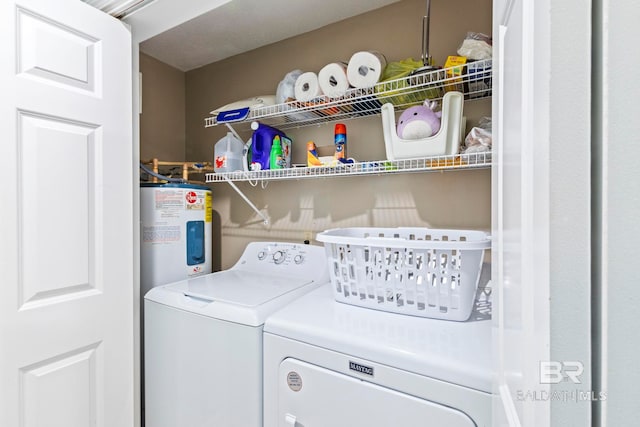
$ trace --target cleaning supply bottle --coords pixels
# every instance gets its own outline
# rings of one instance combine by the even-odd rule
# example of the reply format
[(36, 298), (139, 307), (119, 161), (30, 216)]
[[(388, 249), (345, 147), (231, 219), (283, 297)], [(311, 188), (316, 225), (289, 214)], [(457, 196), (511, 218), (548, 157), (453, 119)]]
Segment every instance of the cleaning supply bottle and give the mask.
[(334, 158), (338, 160), (346, 159), (346, 125), (339, 123), (335, 125), (334, 132), (334, 139), (335, 151)]
[(281, 139), (279, 135), (276, 135), (273, 140), (271, 147), (270, 158), (270, 169), (274, 170), (275, 169), (283, 169), (285, 166), (285, 161), (283, 153)]
[(277, 134), (281, 137), (286, 136), (283, 132), (277, 129), (256, 121), (255, 121), (250, 124), (253, 131), (251, 147), (251, 161), (250, 170), (266, 170), (270, 168), (270, 156), (273, 140)]
[(308, 141), (307, 144), (307, 165), (308, 167), (317, 166), (322, 166), (322, 162), (319, 159), (318, 153), (317, 152), (317, 148), (314, 142), (312, 141)]
[(243, 142), (238, 139), (229, 131), (226, 136), (219, 140), (214, 147), (214, 172), (231, 172), (239, 170), (243, 170), (243, 166), (242, 159), (244, 146)]

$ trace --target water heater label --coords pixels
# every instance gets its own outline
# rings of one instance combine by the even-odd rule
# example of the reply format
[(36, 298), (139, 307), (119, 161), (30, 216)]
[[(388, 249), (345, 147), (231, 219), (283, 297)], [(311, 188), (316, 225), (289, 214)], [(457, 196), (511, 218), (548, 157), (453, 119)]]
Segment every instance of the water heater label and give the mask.
[(208, 192), (202, 191), (198, 191), (190, 190), (185, 192), (184, 198), (186, 202), (186, 210), (205, 210), (205, 194)]
[(205, 195), (205, 222), (209, 223), (212, 222), (212, 193), (210, 192), (206, 192)]
[(198, 198), (196, 192), (192, 191), (188, 191), (185, 196), (186, 200), (188, 204), (194, 204), (197, 202)]
[(165, 225), (159, 226), (143, 226), (142, 235), (142, 239), (143, 243), (163, 243), (176, 242), (181, 239), (181, 231), (179, 226)]
[(154, 199), (155, 203), (155, 208), (161, 219), (162, 218), (179, 218), (181, 213), (184, 209), (184, 205), (183, 190), (175, 190), (175, 191), (163, 189), (155, 191), (155, 195)]

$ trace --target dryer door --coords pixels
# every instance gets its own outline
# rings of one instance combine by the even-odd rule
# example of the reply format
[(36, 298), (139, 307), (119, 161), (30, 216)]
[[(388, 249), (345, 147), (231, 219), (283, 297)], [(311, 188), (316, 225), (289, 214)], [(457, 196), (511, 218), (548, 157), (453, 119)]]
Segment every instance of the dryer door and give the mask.
[(355, 378), (288, 357), (279, 366), (278, 407), (279, 427), (344, 427), (365, 426), (369, 427), (416, 426), (474, 427), (475, 423), (463, 412)]

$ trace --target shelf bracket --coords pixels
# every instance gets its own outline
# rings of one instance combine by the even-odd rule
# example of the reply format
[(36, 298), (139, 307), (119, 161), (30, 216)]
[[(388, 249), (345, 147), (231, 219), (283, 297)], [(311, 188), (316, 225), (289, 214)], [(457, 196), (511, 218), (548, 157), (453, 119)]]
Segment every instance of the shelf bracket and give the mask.
[(224, 179), (242, 198), (255, 212), (263, 221), (264, 225), (269, 225), (269, 221), (268, 217), (257, 208), (249, 199), (235, 184), (230, 178), (225, 176)]
[[(268, 217), (257, 208), (249, 199), (235, 184), (230, 178), (225, 176), (225, 180), (241, 197), (254, 211), (263, 221), (264, 226), (269, 226), (269, 221)], [(224, 123), (228, 129), (238, 140), (242, 141), (242, 139), (232, 126), (228, 123)]]
[(233, 126), (228, 123), (225, 123), (226, 126), (229, 130), (238, 140), (243, 141), (243, 140), (236, 131), (233, 127)]

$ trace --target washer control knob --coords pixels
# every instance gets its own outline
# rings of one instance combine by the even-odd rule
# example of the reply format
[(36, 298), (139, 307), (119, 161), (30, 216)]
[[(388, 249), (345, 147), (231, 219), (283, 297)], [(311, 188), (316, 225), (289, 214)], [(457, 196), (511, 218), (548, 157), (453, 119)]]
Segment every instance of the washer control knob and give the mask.
[(276, 251), (273, 255), (273, 260), (275, 264), (281, 264), (285, 259), (285, 252), (280, 250), (281, 251)]
[(264, 260), (266, 256), (267, 255), (265, 251), (261, 251), (257, 254), (258, 260)]
[(300, 254), (299, 254), (295, 256), (294, 259), (295, 264), (302, 264), (304, 260), (304, 257)]

